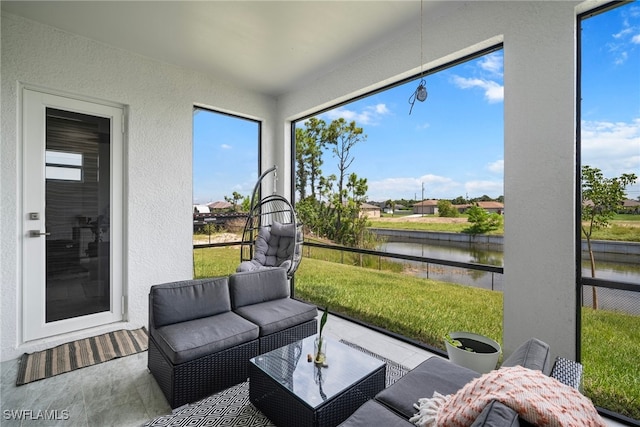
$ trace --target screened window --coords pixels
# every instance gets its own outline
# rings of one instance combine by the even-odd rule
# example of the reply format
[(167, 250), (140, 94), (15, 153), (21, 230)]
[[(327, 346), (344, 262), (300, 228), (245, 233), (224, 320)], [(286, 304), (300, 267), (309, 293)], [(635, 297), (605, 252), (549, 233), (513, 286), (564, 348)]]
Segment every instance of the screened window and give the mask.
[(246, 217), (251, 192), (259, 175), (260, 122), (233, 115), (196, 107), (193, 114), (193, 208), (194, 244), (206, 244), (227, 241), (241, 240), (240, 231)]
[(580, 219), (578, 262), (581, 272), (579, 295), (581, 361), (584, 365), (584, 393), (598, 406), (635, 419), (640, 419), (640, 390), (636, 379), (640, 377), (639, 352), (636, 345), (626, 345), (640, 338), (640, 258), (630, 250), (640, 243), (640, 181), (624, 179), (631, 175), (640, 176), (640, 59), (640, 6), (634, 2), (625, 2), (580, 16), (579, 130), (579, 163), (581, 197), (579, 201)]

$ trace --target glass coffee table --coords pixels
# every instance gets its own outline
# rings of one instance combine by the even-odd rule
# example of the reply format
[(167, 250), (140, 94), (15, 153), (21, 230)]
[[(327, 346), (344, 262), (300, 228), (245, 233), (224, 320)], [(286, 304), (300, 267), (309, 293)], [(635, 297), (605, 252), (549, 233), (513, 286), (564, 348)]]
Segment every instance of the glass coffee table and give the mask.
[(313, 354), (315, 335), (250, 359), (249, 374), (250, 402), (279, 427), (290, 426), (317, 426), (325, 427), (336, 426), (347, 418), (366, 401), (372, 398), (385, 387), (385, 376), (386, 366), (384, 362), (341, 343), (327, 338), (327, 367), (321, 367), (307, 360), (307, 354)]

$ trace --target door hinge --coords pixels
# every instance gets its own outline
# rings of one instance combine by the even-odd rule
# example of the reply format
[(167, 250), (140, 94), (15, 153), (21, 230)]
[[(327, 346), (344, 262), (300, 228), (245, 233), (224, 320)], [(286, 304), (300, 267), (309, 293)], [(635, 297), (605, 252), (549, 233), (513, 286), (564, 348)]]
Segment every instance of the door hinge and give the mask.
[(121, 313), (124, 317), (126, 310), (125, 308), (126, 304), (126, 296), (123, 295), (121, 298)]

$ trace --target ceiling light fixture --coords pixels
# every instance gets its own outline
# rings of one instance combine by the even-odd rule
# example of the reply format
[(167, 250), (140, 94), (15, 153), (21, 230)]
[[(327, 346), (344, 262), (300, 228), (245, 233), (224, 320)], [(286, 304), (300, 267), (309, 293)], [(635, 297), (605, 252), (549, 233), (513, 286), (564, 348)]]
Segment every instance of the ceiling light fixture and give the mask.
[(419, 85), (415, 91), (410, 97), (408, 101), (411, 106), (409, 114), (411, 114), (414, 104), (416, 100), (423, 102), (427, 99), (428, 94), (426, 88), (426, 83), (423, 77), (423, 0), (420, 0), (420, 75), (421, 79)]

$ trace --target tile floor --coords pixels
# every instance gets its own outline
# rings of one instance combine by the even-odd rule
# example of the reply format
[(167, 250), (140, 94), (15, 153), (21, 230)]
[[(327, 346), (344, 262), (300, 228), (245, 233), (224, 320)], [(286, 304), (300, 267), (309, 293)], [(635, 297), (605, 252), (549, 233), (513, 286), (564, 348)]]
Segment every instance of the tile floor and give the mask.
[[(0, 363), (0, 408), (0, 425), (4, 427), (23, 426), (35, 426), (136, 427), (155, 417), (170, 413), (171, 409), (155, 381), (146, 368), (147, 356), (144, 352), (21, 386), (15, 386), (18, 364), (18, 359)], [(413, 368), (432, 355), (431, 353), (333, 316), (325, 328), (325, 334), (337, 340), (342, 339), (352, 342), (409, 368)], [(59, 420), (11, 420), (11, 411), (31, 411), (34, 419), (40, 411), (48, 410), (48, 414), (58, 415)], [(608, 426), (621, 426), (611, 420)]]

